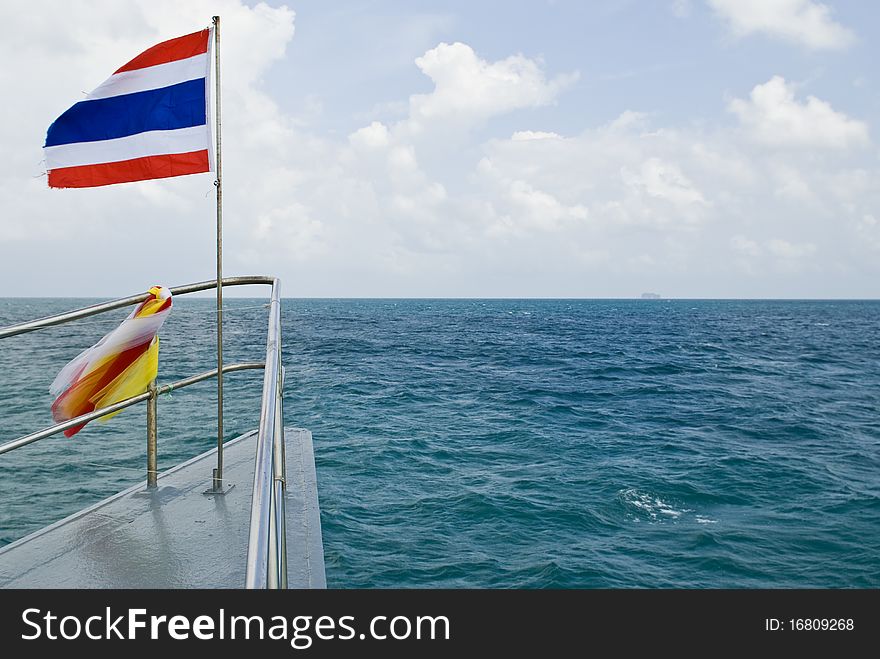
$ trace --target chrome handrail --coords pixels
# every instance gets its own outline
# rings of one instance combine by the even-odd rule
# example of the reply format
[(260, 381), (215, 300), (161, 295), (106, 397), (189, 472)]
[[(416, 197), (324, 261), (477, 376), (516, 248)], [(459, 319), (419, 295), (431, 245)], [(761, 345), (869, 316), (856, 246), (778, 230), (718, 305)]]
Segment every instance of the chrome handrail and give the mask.
[[(283, 370), (281, 364), (280, 283), (278, 278), (264, 276), (224, 277), (222, 287), (257, 284), (272, 284), (265, 362), (247, 362), (222, 366), (222, 373), (263, 367), (264, 373), (259, 430), (257, 440), (246, 572), (246, 588), (287, 588), (285, 505), (286, 476), (283, 439)], [(152, 382), (148, 391), (108, 406), (1, 444), (0, 455), (56, 434), (70, 428), (148, 400), (148, 487), (156, 484), (155, 458), (156, 414), (155, 404), (159, 395), (218, 376), (218, 368), (158, 387)], [(72, 311), (6, 327), (0, 329), (1, 339), (65, 323), (142, 302), (151, 295), (145, 292)], [(212, 280), (170, 288), (172, 296), (217, 288), (217, 280)]]
[(284, 516), (285, 467), (283, 457), (283, 425), (281, 406), (281, 335), (280, 312), (280, 280), (274, 280), (270, 302), (263, 387), (263, 395), (256, 453), (246, 574), (246, 587), (252, 589), (285, 587), (287, 580), (287, 570), (283, 539), (286, 535)]
[[(0, 328), (0, 339), (84, 318), (112, 310), (140, 303), (152, 295), (147, 292), (94, 305), (80, 309), (2, 328)], [(243, 276), (225, 278), (221, 281), (223, 287), (242, 285), (265, 284), (272, 285), (276, 278), (264, 276)], [(169, 288), (173, 296), (208, 290), (218, 287), (216, 280), (211, 280)]]
[[(149, 399), (152, 395), (156, 396), (186, 387), (191, 385), (216, 376), (217, 368), (198, 375), (183, 379), (176, 382), (157, 387), (154, 395), (149, 391), (113, 404), (48, 427), (13, 440), (0, 444), (0, 455), (62, 432), (66, 429), (80, 425), (134, 405), (138, 403)], [(224, 373), (252, 369), (262, 369), (265, 365), (261, 362), (247, 362), (227, 365), (223, 369)]]

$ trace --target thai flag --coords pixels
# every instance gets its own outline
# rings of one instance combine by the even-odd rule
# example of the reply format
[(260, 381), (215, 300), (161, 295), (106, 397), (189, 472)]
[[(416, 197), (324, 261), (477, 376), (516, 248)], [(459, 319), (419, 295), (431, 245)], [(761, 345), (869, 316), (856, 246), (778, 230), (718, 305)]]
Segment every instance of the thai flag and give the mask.
[(117, 70), (110, 78), (54, 121), (48, 130), (44, 150), (50, 188), (79, 188), (185, 175), (213, 171), (213, 153), (211, 147), (208, 85), (210, 70), (209, 48), (211, 28), (166, 41), (148, 49)]

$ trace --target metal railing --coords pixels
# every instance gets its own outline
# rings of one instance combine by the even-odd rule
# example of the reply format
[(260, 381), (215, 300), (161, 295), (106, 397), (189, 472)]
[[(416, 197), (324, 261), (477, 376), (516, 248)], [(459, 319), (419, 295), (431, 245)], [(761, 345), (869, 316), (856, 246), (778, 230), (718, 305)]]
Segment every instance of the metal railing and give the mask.
[(284, 495), (286, 483), (283, 436), (283, 420), (282, 401), (283, 373), (281, 364), (280, 283), (277, 279), (273, 284), (269, 313), (263, 388), (263, 403), (261, 410), (254, 476), (253, 498), (251, 512), (246, 579), (246, 588), (287, 588), (286, 545)]
[[(222, 373), (262, 368), (264, 372), (259, 430), (257, 440), (246, 573), (246, 588), (287, 588), (287, 559), (284, 497), (286, 489), (283, 428), (283, 369), (281, 363), (280, 279), (264, 276), (224, 277), (221, 287), (258, 284), (271, 285), (265, 362), (246, 362), (222, 366)], [(69, 420), (0, 444), (0, 455), (54, 435), (107, 414), (147, 401), (147, 488), (157, 487), (157, 401), (159, 396), (217, 376), (218, 368), (171, 383), (159, 386), (153, 381), (146, 392)], [(150, 293), (143, 293), (0, 329), (1, 339), (61, 324), (139, 303), (149, 298)], [(173, 296), (217, 288), (217, 281), (207, 281), (170, 288)], [(222, 460), (222, 445), (218, 445), (218, 461)]]

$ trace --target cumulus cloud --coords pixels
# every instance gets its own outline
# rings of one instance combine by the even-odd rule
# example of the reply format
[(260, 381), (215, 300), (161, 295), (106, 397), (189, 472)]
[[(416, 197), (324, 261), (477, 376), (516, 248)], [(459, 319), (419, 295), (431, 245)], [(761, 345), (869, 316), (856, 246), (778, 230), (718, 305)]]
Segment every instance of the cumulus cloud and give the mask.
[(728, 22), (733, 34), (740, 37), (758, 33), (800, 44), (813, 49), (844, 49), (855, 41), (855, 36), (852, 31), (833, 20), (830, 8), (823, 4), (809, 0), (709, 0), (710, 5), (718, 15)]
[(353, 146), (371, 149), (388, 147), (389, 141), (389, 132), (387, 127), (382, 123), (374, 120), (370, 125), (360, 128), (349, 136), (349, 141)]
[(435, 83), (432, 93), (415, 95), (410, 98), (410, 119), (420, 125), (425, 121), (448, 119), (459, 121), (478, 121), (517, 109), (543, 106), (554, 103), (560, 92), (577, 80), (578, 73), (562, 74), (548, 81), (539, 61), (520, 55), (513, 55), (502, 60), (490, 62), (479, 57), (469, 45), (458, 42), (452, 44), (442, 43), (415, 60), (418, 68)]
[[(536, 188), (531, 184), (522, 180), (504, 181), (504, 186), (490, 211), (493, 222), (488, 229), (488, 233), (492, 235), (511, 233), (520, 236), (526, 236), (529, 230), (559, 231), (566, 228), (569, 223), (587, 220), (588, 214), (586, 207), (580, 204), (566, 205), (552, 194)], [(497, 212), (498, 208), (502, 211), (501, 216)]]
[(562, 139), (562, 136), (554, 132), (525, 130), (514, 132), (511, 137), (511, 140), (516, 141), (550, 139)]
[[(339, 153), (343, 176), (360, 179), (375, 203), (371, 206), (391, 232), (383, 237), (395, 245), (395, 259), (426, 252), (456, 260), (453, 251), (466, 249), (490, 236), (522, 236), (532, 231), (554, 232), (586, 218), (586, 207), (568, 202), (522, 178), (495, 175), (489, 168), (469, 164), (479, 185), (485, 185), (491, 200), (480, 201), (458, 183), (459, 195), (452, 199), (441, 179), (450, 177), (451, 171), (466, 171), (466, 163), (448, 165), (460, 159), (461, 138), (452, 136), (450, 128), (469, 128), (501, 114), (555, 103), (559, 93), (577, 79), (577, 73), (548, 77), (540, 61), (516, 55), (492, 62), (479, 58), (471, 47), (462, 43), (440, 44), (414, 60), (417, 67), (435, 83), (431, 93), (410, 96), (408, 115), (390, 126), (375, 120), (348, 135), (348, 149)], [(551, 131), (515, 130), (510, 141), (551, 142), (565, 138)], [(434, 166), (425, 167), (423, 157)]]
[(780, 76), (774, 76), (768, 82), (753, 87), (748, 100), (734, 98), (729, 104), (729, 110), (734, 113), (753, 138), (760, 142), (773, 146), (818, 147), (836, 149), (844, 149), (855, 146), (864, 146), (870, 142), (867, 124), (834, 110), (829, 103), (809, 95), (804, 103), (795, 98), (795, 89)]
[(624, 167), (621, 172), (623, 178), (627, 185), (641, 190), (649, 196), (666, 200), (677, 206), (685, 206), (693, 204), (705, 204), (706, 200), (675, 163), (666, 162), (656, 157), (650, 157), (641, 164), (638, 172), (632, 172)]
[(761, 249), (758, 243), (741, 235), (736, 235), (730, 240), (731, 247), (737, 252), (749, 257), (756, 257), (761, 253)]
[(817, 249), (815, 244), (807, 242), (798, 243), (776, 238), (770, 239), (762, 243), (757, 242), (742, 235), (736, 235), (731, 239), (730, 244), (735, 251), (743, 255), (754, 258), (765, 252), (781, 260), (792, 261), (809, 257), (816, 253)]
[(856, 229), (859, 239), (872, 250), (880, 250), (880, 222), (871, 214), (864, 214), (856, 223)]
[[(582, 218), (580, 223), (552, 222), (543, 227), (573, 232), (583, 239), (601, 229), (619, 232), (625, 227), (675, 230), (688, 230), (704, 221), (711, 204), (691, 173), (709, 172), (704, 163), (699, 164), (685, 142), (691, 137), (669, 131), (651, 131), (644, 116), (626, 110), (621, 116), (604, 126), (586, 130), (572, 138), (558, 135), (537, 137), (530, 131), (519, 131), (506, 140), (492, 140), (484, 148), (485, 154), (477, 169), (477, 183), (498, 191), (507, 190), (516, 182), (548, 195), (561, 205), (553, 212), (547, 211), (548, 217)], [(524, 231), (540, 226), (524, 206), (506, 205), (500, 214), (507, 229), (517, 226)], [(727, 156), (716, 159), (726, 164), (731, 158)]]
[(769, 172), (773, 177), (775, 184), (775, 195), (788, 198), (796, 201), (809, 202), (813, 200), (814, 196), (810, 186), (805, 177), (799, 169), (791, 164), (781, 163), (775, 163), (768, 168)]
[(813, 255), (816, 251), (816, 246), (811, 243), (794, 243), (779, 239), (772, 239), (766, 244), (767, 249), (774, 255), (783, 259), (792, 260), (805, 258)]

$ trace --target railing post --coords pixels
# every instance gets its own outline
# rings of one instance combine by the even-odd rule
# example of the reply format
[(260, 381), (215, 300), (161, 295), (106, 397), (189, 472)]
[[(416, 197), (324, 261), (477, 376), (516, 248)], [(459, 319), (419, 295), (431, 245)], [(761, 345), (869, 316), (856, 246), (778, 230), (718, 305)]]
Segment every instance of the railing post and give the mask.
[(153, 488), (157, 487), (157, 398), (158, 400), (155, 378), (148, 386), (149, 397), (147, 401), (147, 488)]
[(279, 588), (287, 589), (288, 583), (286, 536), (286, 463), (283, 416), (283, 386), (284, 374), (281, 362), (281, 340), (279, 335), (278, 364), (278, 376), (275, 401), (276, 409), (275, 415), (273, 471), (274, 473), (277, 522), (275, 526), (275, 537)]
[(269, 499), (269, 506), (270, 510), (268, 524), (268, 536), (266, 578), (266, 589), (278, 589), (280, 582), (280, 569), (279, 571), (280, 557), (278, 551), (278, 545), (276, 540), (278, 531), (277, 518), (279, 502), (276, 500), (274, 484), (273, 482), (272, 493)]

